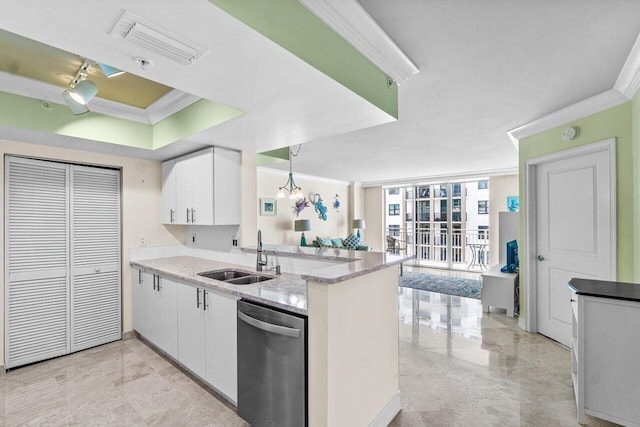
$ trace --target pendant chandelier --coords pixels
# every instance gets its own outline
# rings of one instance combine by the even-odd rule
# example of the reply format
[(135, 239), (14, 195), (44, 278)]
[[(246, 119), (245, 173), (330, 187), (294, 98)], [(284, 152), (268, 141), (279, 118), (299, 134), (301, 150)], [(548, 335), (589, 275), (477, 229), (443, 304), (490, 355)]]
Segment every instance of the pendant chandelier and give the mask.
[(289, 170), (289, 175), (286, 183), (282, 186), (278, 188), (277, 197), (280, 198), (285, 198), (285, 192), (289, 192), (289, 198), (293, 200), (298, 199), (302, 199), (303, 195), (302, 188), (297, 185), (296, 184), (293, 178), (292, 167), (292, 158), (297, 156), (300, 152), (301, 144), (297, 150), (295, 154), (289, 148), (289, 161), (290, 165)]

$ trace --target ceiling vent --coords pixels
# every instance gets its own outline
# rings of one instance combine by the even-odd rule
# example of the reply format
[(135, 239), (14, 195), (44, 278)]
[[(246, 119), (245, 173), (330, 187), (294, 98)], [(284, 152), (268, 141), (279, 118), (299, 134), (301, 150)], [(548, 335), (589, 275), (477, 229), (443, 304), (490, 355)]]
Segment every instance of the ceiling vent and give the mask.
[(135, 45), (139, 46), (148, 50), (185, 65), (190, 65), (208, 52), (206, 49), (199, 47), (192, 42), (182, 37), (172, 33), (156, 25), (147, 22), (130, 12), (126, 11), (115, 26), (111, 33), (112, 36), (120, 37)]

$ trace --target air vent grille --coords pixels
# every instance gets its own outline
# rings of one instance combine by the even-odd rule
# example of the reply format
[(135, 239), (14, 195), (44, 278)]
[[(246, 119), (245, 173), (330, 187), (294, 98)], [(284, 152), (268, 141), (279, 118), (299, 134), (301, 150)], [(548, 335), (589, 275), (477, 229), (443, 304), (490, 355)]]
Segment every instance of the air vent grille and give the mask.
[(115, 26), (111, 33), (112, 36), (120, 37), (135, 45), (136, 45), (184, 65), (190, 65), (207, 53), (207, 50), (198, 46), (185, 38), (172, 33), (156, 25), (150, 23), (127, 11), (123, 15)]

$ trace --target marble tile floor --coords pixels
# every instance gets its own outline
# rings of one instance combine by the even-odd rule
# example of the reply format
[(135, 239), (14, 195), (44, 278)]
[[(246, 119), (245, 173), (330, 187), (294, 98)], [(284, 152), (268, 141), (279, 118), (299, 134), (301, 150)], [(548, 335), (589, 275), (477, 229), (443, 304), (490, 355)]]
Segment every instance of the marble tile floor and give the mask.
[[(566, 349), (539, 335), (526, 333), (517, 327), (517, 321), (500, 312), (483, 313), (480, 301), (399, 287), (400, 327), (400, 382), (402, 409), (390, 426), (578, 426), (570, 376), (570, 355)], [(0, 378), (0, 426), (38, 425), (45, 426), (247, 426), (228, 403), (200, 385), (137, 338), (113, 343), (10, 371)], [(613, 425), (587, 416), (587, 426)]]

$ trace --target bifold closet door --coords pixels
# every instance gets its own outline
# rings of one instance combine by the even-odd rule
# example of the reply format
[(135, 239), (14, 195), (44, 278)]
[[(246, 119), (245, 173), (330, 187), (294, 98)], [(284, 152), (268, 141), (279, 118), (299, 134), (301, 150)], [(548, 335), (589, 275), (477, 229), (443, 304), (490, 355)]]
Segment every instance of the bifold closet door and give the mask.
[(68, 258), (69, 214), (67, 165), (28, 159), (5, 157), (5, 365), (5, 369), (69, 353), (69, 294)]
[(70, 169), (71, 173), (71, 325), (71, 352), (113, 341), (121, 338), (120, 232), (120, 171), (71, 165)]

